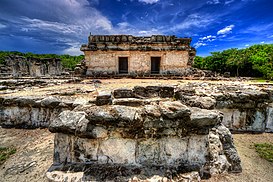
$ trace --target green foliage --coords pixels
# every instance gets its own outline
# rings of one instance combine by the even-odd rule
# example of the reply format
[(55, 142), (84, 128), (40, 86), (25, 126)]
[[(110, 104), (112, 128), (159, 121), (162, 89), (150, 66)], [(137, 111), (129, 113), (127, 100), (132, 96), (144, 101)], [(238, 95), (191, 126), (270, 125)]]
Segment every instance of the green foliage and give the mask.
[(16, 153), (16, 149), (13, 147), (8, 147), (10, 148), (4, 147), (0, 147), (0, 165), (4, 163), (10, 156), (11, 155)]
[(268, 79), (273, 79), (273, 44), (264, 44), (262, 45), (254, 45), (248, 48), (244, 49), (238, 49), (234, 48), (222, 51), (223, 52), (212, 52), (213, 55), (202, 58), (197, 56), (195, 59), (196, 63), (194, 63), (194, 67), (202, 69), (206, 69), (222, 73), (226, 72), (230, 72), (232, 76), (241, 76), (262, 77)]
[(64, 67), (65, 68), (69, 68), (67, 69), (73, 70), (77, 64), (81, 62), (84, 58), (84, 56), (83, 55), (77, 56), (64, 55), (48, 54), (36, 54), (28, 52), (29, 53), (23, 53), (15, 51), (0, 51), (0, 64), (2, 64), (4, 63), (7, 56), (12, 55), (23, 56), (27, 58), (37, 58), (41, 59), (46, 58), (56, 58), (61, 59), (61, 62)]
[(194, 62), (193, 66), (200, 69), (204, 67), (203, 62), (204, 59), (202, 57), (198, 56), (196, 56), (194, 60)]
[(269, 161), (269, 162), (273, 162), (273, 145), (268, 143), (263, 143), (261, 144), (256, 144), (254, 145), (257, 153), (259, 154), (259, 156)]
[(77, 64), (81, 62), (81, 60), (85, 59), (84, 58), (84, 56), (83, 55), (77, 56), (73, 56), (73, 57), (69, 55), (62, 55), (60, 56), (62, 64), (65, 68), (67, 68), (73, 70)]

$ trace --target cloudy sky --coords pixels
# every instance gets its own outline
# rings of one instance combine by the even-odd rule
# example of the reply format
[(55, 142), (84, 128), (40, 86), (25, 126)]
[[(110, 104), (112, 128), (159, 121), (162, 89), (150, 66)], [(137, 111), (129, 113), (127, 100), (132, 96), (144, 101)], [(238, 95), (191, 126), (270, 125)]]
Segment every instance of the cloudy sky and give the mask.
[(273, 0), (0, 0), (0, 50), (14, 50), (24, 52), (66, 54), (77, 55), (82, 54), (79, 49), (81, 44), (87, 43), (87, 38), (90, 32), (93, 34), (129, 34), (137, 36), (147, 36), (155, 34), (174, 35), (181, 37), (193, 37), (192, 46), (197, 49), (197, 55), (201, 56), (205, 56), (214, 51), (220, 51), (231, 47), (244, 48), (254, 44), (273, 43)]

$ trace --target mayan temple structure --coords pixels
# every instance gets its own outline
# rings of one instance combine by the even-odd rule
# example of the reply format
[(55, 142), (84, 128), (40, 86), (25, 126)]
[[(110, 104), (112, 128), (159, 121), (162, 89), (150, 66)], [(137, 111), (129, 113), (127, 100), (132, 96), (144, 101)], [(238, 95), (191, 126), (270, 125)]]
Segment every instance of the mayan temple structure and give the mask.
[(82, 45), (81, 49), (84, 53), (87, 66), (87, 75), (102, 75), (100, 74), (109, 75), (135, 75), (178, 74), (184, 69), (192, 65), (196, 50), (190, 46), (191, 38), (180, 38), (173, 36), (153, 35), (149, 37), (137, 37), (130, 35), (90, 35), (88, 39), (88, 44)]

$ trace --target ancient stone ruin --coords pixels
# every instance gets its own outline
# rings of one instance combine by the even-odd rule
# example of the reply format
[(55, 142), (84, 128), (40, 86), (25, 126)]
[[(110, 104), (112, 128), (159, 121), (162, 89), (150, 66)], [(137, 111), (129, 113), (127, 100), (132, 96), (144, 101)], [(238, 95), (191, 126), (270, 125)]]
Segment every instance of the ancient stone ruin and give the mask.
[(145, 76), (153, 74), (161, 74), (165, 75), (170, 74), (175, 74), (179, 75), (184, 69), (189, 67), (192, 65), (196, 52), (194, 48), (190, 46), (191, 38), (179, 38), (172, 36), (154, 35), (150, 37), (135, 37), (131, 35), (90, 35), (88, 39), (88, 44), (81, 47), (81, 51), (84, 51), (87, 69), (86, 74), (90, 76), (125, 75)]
[[(188, 175), (194, 180), (200, 180), (200, 176), (204, 177), (225, 172), (241, 172), (240, 159), (234, 146), (230, 132), (222, 123), (223, 115), (219, 111), (202, 109), (195, 107), (189, 107), (178, 101), (173, 100), (174, 92), (174, 88), (166, 86), (159, 87), (153, 86), (148, 87), (135, 87), (134, 90), (126, 89), (120, 89), (114, 90), (112, 94), (108, 94), (104, 93), (98, 96), (94, 104), (81, 105), (70, 111), (63, 111), (49, 126), (49, 130), (55, 133), (54, 162), (47, 174), (48, 178), (53, 181), (57, 181), (61, 179), (95, 181), (119, 181), (142, 180), (155, 177), (169, 181), (176, 180), (186, 180)], [(75, 177), (76, 172), (82, 172)]]
[[(169, 93), (169, 97), (180, 101), (184, 104), (190, 107), (197, 107), (202, 109), (215, 110), (220, 110), (223, 114), (223, 124), (234, 132), (273, 132), (273, 90), (269, 87), (265, 88), (253, 85), (241, 84), (217, 84), (207, 83), (190, 83), (177, 86), (173, 86), (174, 93)], [(51, 97), (35, 96), (0, 96), (0, 125), (8, 127), (20, 126), (28, 128), (43, 127), (48, 127), (51, 122), (64, 110), (72, 110), (76, 107), (83, 104), (91, 103), (95, 104), (97, 100), (89, 99), (72, 99), (68, 96), (72, 94), (64, 90), (63, 92), (52, 93)], [(133, 105), (135, 104), (136, 106), (146, 104), (146, 101), (134, 96), (134, 92), (138, 92), (144, 99), (154, 89), (159, 89), (157, 86), (145, 87), (138, 86), (134, 88), (130, 98), (122, 98), (104, 101), (107, 103), (111, 101), (114, 105), (119, 103)], [(90, 92), (89, 90), (79, 92)], [(41, 82), (42, 84), (46, 84), (45, 82)], [(111, 98), (113, 96), (107, 96)]]
[(230, 131), (235, 132), (273, 132), (273, 89), (269, 87), (243, 84), (194, 82), (171, 86), (160, 85), (156, 86), (136, 86), (131, 89), (115, 89), (110, 92), (100, 92), (95, 99), (73, 99), (68, 95), (64, 97), (63, 92), (55, 93), (48, 97), (36, 96), (0, 96), (0, 125), (4, 127), (20, 127), (27, 128), (48, 127), (51, 132), (55, 133), (54, 161), (46, 175), (50, 181), (71, 181), (75, 180), (92, 181), (139, 181), (147, 179), (160, 181), (195, 181), (214, 175), (226, 172), (242, 172), (241, 164)]
[(63, 69), (61, 64), (61, 60), (56, 58), (27, 58), (22, 56), (10, 55), (9, 55), (1, 65), (0, 70), (0, 77), (23, 77), (28, 76), (32, 77), (51, 76), (56, 76), (61, 75)]

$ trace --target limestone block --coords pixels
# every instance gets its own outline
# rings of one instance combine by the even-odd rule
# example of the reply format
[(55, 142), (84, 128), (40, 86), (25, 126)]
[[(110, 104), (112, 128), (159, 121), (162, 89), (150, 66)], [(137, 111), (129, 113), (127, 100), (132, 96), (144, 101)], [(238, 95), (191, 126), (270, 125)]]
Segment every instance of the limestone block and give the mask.
[(199, 166), (200, 168), (206, 161), (206, 157), (208, 154), (207, 143), (208, 145), (208, 137), (205, 135), (197, 135), (189, 137), (189, 140), (187, 148), (188, 152), (188, 156), (187, 159), (190, 164)]
[(266, 125), (266, 131), (271, 132), (273, 132), (273, 108), (271, 104), (267, 109)]
[(253, 124), (250, 126), (252, 130), (259, 131), (264, 131), (265, 129), (265, 113), (261, 111), (257, 110), (254, 114), (253, 116), (254, 118)]
[(159, 103), (159, 104), (161, 111), (162, 115), (168, 118), (173, 119), (188, 117), (190, 116), (191, 112), (189, 108), (181, 103), (181, 102), (176, 101), (170, 102), (172, 101), (163, 101)]
[(50, 131), (53, 132), (69, 132), (73, 133), (77, 132), (78, 133), (82, 133), (86, 132), (87, 125), (89, 121), (86, 118), (86, 113), (84, 112), (67, 111), (63, 111), (54, 121), (50, 123), (49, 128)]
[(54, 97), (50, 96), (51, 97), (47, 97), (41, 100), (41, 106), (44, 107), (54, 108), (58, 106), (61, 102), (60, 100)]
[(142, 99), (132, 98), (123, 98), (119, 99), (114, 99), (112, 102), (113, 105), (122, 105), (135, 107), (144, 105), (145, 103)]
[(136, 146), (136, 142), (135, 140), (127, 139), (115, 138), (111, 138), (106, 140), (101, 141), (98, 151), (98, 156), (100, 164), (101, 163), (107, 163), (126, 164), (134, 164), (136, 163), (135, 158)]
[(111, 94), (111, 93), (104, 92), (100, 92), (98, 96), (96, 98), (96, 105), (100, 106), (103, 105), (111, 104), (112, 103)]
[(193, 107), (192, 109), (191, 107), (192, 113), (190, 117), (192, 119), (189, 121), (189, 125), (190, 124), (193, 126), (201, 128), (204, 127), (212, 126), (216, 125), (216, 124), (221, 122), (222, 120), (223, 115), (219, 111), (213, 110), (209, 110), (197, 108)]
[(151, 138), (146, 140), (140, 141), (139, 140), (138, 145), (136, 153), (136, 162), (140, 164), (145, 165), (159, 164), (162, 162), (160, 156), (160, 147), (159, 142), (156, 141), (156, 139), (153, 139)]
[(115, 98), (134, 98), (134, 94), (132, 90), (130, 89), (115, 89), (113, 92), (114, 99)]
[(71, 162), (74, 162), (75, 160), (73, 151), (74, 151), (73, 143), (74, 137), (75, 136), (60, 133), (56, 133), (55, 135), (54, 142), (54, 154), (53, 163), (56, 164)]
[(179, 163), (184, 162), (184, 163), (188, 162), (188, 151), (187, 149), (188, 145), (189, 137), (181, 138), (176, 137), (173, 137), (169, 138), (163, 138), (159, 140), (160, 144), (160, 159), (162, 163), (170, 165), (179, 165)]
[(73, 142), (74, 154), (73, 153), (75, 161), (72, 162), (79, 162), (83, 163), (94, 162), (99, 162), (98, 159), (99, 141), (96, 139), (79, 138), (75, 138), (75, 141)]

